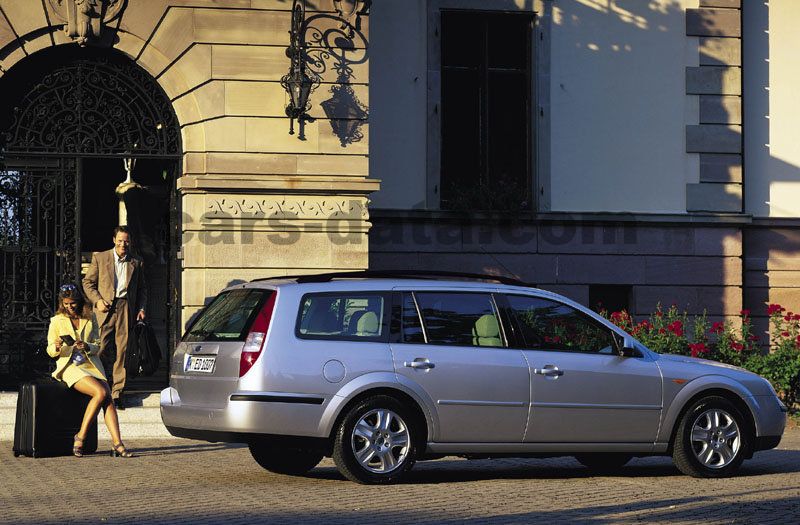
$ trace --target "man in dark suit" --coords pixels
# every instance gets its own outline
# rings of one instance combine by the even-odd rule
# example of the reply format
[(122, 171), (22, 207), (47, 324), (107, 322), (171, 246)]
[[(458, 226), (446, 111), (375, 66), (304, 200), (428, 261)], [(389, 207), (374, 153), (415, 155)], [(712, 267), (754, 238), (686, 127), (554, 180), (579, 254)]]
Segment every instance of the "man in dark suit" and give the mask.
[(83, 280), (84, 293), (92, 303), (100, 327), (100, 355), (111, 345), (112, 339), (116, 344), (116, 356), (112, 369), (113, 380), (111, 388), (115, 404), (119, 409), (124, 409), (124, 401), (122, 395), (126, 380), (125, 361), (129, 337), (132, 327), (131, 320), (144, 320), (147, 295), (143, 261), (130, 253), (131, 237), (129, 229), (124, 226), (118, 226), (113, 233), (114, 248), (106, 251), (93, 253), (90, 266)]

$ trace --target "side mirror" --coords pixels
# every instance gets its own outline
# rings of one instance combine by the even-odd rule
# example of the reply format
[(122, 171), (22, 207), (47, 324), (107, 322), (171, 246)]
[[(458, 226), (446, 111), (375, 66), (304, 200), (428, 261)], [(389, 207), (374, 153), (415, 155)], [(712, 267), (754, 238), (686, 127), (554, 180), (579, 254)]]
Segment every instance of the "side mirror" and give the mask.
[(618, 345), (618, 353), (620, 357), (641, 357), (642, 355), (636, 347), (634, 340), (631, 336), (627, 335), (622, 338), (621, 342), (618, 338), (619, 347)]

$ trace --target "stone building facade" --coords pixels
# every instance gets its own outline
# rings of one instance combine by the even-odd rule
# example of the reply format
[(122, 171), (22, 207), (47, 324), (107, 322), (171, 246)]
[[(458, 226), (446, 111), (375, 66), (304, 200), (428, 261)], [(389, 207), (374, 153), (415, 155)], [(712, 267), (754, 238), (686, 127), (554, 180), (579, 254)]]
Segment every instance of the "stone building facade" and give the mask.
[[(141, 247), (149, 253), (154, 315), (168, 339), (178, 337), (192, 315), (225, 286), (259, 277), (357, 269), (439, 269), (510, 275), (593, 305), (599, 301), (644, 316), (659, 304), (675, 304), (714, 319), (733, 319), (746, 307), (765, 328), (764, 306), (772, 301), (799, 307), (800, 237), (800, 155), (793, 136), (800, 114), (790, 89), (798, 80), (791, 53), (800, 43), (793, 28), (800, 15), (793, 1), (683, 0), (628, 2), (573, 0), (307, 0), (303, 31), (305, 64), (318, 85), (311, 95), (309, 115), (291, 133), (285, 110), (290, 99), (280, 80), (287, 73), (293, 0), (0, 0), (0, 188), (0, 273), (4, 322), (0, 343), (0, 377), (29, 366), (16, 349), (23, 339), (33, 345), (50, 311), (59, 278), (76, 278), (90, 251), (110, 247), (101, 234), (117, 225), (119, 198), (149, 237)], [(125, 178), (124, 159), (134, 160), (129, 176), (142, 194), (129, 202), (114, 191)]]
[[(310, 97), (310, 113), (291, 135), (285, 109), (290, 98), (280, 82), (289, 69), (288, 49), (293, 7), (292, 0), (47, 0), (43, 2), (4, 0), (0, 4), (0, 79), (3, 143), (0, 175), (3, 188), (2, 273), (3, 335), (0, 339), (0, 376), (27, 367), (20, 343), (34, 347), (52, 311), (55, 291), (62, 280), (77, 280), (92, 251), (111, 248), (111, 229), (118, 224), (116, 185), (125, 179), (122, 160), (133, 159), (132, 180), (145, 188), (140, 201), (126, 202), (128, 217), (161, 229), (158, 234), (148, 230), (150, 252), (151, 317), (171, 340), (179, 336), (191, 315), (224, 286), (260, 277), (368, 267), (368, 195), (380, 187), (368, 174), (369, 12), (354, 12), (352, 2), (327, 0), (308, 1), (302, 29), (309, 74), (319, 84)], [(134, 83), (148, 88), (125, 90)], [(51, 133), (30, 133), (47, 127)]]

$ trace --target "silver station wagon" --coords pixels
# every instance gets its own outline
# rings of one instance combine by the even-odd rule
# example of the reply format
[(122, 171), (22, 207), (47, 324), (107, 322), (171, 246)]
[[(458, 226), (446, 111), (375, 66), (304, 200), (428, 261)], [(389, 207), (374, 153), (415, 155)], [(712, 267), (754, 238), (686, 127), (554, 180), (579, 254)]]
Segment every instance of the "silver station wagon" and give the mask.
[(289, 474), (304, 474), (330, 455), (345, 478), (364, 483), (395, 482), (418, 461), (452, 455), (472, 458), (573, 456), (588, 468), (603, 470), (620, 468), (634, 456), (671, 455), (678, 470), (695, 477), (728, 477), (754, 452), (777, 447), (786, 424), (786, 409), (767, 380), (745, 370), (705, 360), (657, 354), (597, 314), (561, 296), (504, 279), (451, 274), (447, 277), (401, 273), (356, 272), (255, 281), (226, 288), (197, 316), (174, 352), (170, 386), (161, 392), (161, 415), (172, 435), (209, 441), (247, 443), (255, 460), (268, 471)]

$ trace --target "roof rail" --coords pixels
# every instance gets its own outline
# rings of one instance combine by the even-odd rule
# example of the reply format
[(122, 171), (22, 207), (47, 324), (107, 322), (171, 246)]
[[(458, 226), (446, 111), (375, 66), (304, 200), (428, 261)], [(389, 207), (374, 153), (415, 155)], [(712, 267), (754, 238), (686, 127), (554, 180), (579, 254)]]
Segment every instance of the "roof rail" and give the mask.
[(526, 287), (536, 287), (535, 284), (504, 276), (459, 272), (421, 270), (358, 270), (360, 271), (338, 272), (289, 276), (279, 276), (253, 279), (252, 282), (275, 280), (294, 280), (299, 283), (328, 282), (337, 279), (368, 278), (428, 279), (448, 278), (495, 282), (508, 285)]

